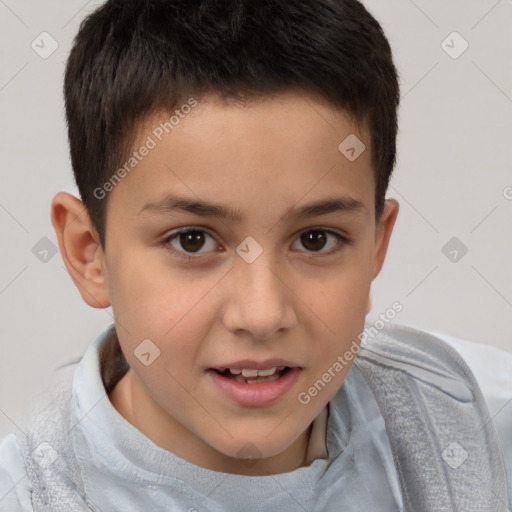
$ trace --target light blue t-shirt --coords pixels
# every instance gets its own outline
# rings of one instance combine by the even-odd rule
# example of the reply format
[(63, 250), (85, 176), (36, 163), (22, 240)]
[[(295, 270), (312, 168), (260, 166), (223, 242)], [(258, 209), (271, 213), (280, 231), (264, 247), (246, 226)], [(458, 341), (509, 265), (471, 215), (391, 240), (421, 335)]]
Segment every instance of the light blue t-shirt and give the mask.
[[(109, 326), (93, 342), (78, 365), (73, 377), (72, 406), (73, 442), (91, 509), (98, 512), (165, 511), (199, 512), (204, 511), (339, 511), (398, 512), (402, 506), (397, 476), (382, 417), (371, 391), (359, 369), (353, 366), (339, 391), (329, 404), (325, 434), (326, 458), (318, 457), (308, 465), (290, 472), (265, 476), (246, 476), (212, 471), (193, 464), (156, 445), (121, 416), (110, 403), (100, 375), (99, 351), (113, 331), (113, 326)], [(489, 346), (472, 343), (436, 334), (448, 342), (463, 356), (475, 375), (485, 397), (501, 443), (509, 479), (509, 490), (512, 489), (512, 354)], [(0, 512), (33, 512), (30, 495), (30, 486), (17, 438), (11, 433), (0, 445)]]

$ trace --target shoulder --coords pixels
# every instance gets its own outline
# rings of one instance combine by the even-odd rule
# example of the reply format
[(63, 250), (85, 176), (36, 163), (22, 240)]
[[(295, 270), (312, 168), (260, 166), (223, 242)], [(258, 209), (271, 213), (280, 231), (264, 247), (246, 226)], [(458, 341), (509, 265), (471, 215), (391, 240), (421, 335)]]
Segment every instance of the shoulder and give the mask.
[(45, 469), (44, 459), (42, 464), (37, 458), (45, 455), (49, 439), (53, 446), (59, 446), (64, 438), (63, 434), (67, 429), (65, 423), (70, 394), (70, 385), (69, 381), (56, 382), (42, 390), (30, 403), (23, 421), (23, 432), (19, 434), (12, 432), (0, 441), (0, 512), (33, 512), (33, 494), (41, 485), (38, 471)]
[(512, 372), (512, 352), (507, 351), (484, 343), (479, 343), (440, 333), (432, 333), (455, 349), (467, 363), (473, 373), (483, 395), (498, 436), (509, 478), (510, 492), (510, 499), (512, 503)]
[(475, 381), (484, 399), (494, 423), (508, 427), (509, 432), (512, 431), (512, 353), (488, 344), (471, 341), (438, 332), (420, 330), (410, 326), (391, 324), (373, 335), (369, 329), (365, 329), (366, 336), (362, 339), (360, 355), (364, 358), (385, 361), (387, 365), (406, 368), (413, 373), (421, 372), (424, 377), (439, 378), (440, 371), (445, 377), (449, 375), (461, 380)]
[(396, 324), (388, 324), (384, 329), (372, 331), (372, 327), (366, 327), (361, 342), (361, 352), (365, 357), (384, 358), (434, 371), (441, 369), (448, 370), (461, 376), (475, 379), (487, 402), (497, 399), (501, 401), (512, 399), (512, 353), (487, 344), (466, 340), (442, 333), (418, 329), (411, 326)]
[[(452, 414), (460, 422), (460, 412), (472, 402), (477, 406), (476, 415), (467, 416), (468, 421), (484, 422), (476, 435), (481, 436), (483, 430), (489, 431), (481, 441), (483, 445), (492, 437), (496, 438), (494, 453), (501, 453), (507, 475), (509, 498), (512, 502), (512, 412), (512, 353), (483, 343), (478, 343), (440, 333), (419, 330), (412, 327), (393, 324), (376, 333), (365, 330), (369, 336), (362, 339), (360, 354), (363, 366), (370, 377), (375, 373), (382, 376), (382, 368), (394, 372), (393, 378), (389, 377), (387, 383), (392, 389), (391, 396), (385, 398), (392, 402), (394, 395), (403, 393), (403, 387), (392, 386), (404, 374), (408, 374), (419, 384), (419, 388), (432, 389), (425, 403), (429, 412), (441, 426), (444, 418), (439, 416), (438, 411), (443, 411), (442, 416)], [(446, 408), (438, 398), (444, 396), (452, 396), (451, 406)], [(465, 422), (455, 434), (462, 435), (471, 425)], [(429, 398), (436, 396), (435, 404)], [(379, 395), (384, 393), (377, 389)], [(404, 386), (406, 381), (400, 381)]]
[(500, 412), (495, 407), (511, 402), (510, 407), (509, 416), (512, 421), (512, 352), (507, 351), (484, 343), (480, 343), (463, 339), (442, 333), (432, 332), (436, 337), (451, 346), (465, 361), (472, 371), (479, 385), (489, 407), (491, 414)]
[(15, 434), (11, 433), (0, 442), (0, 510), (12, 512), (33, 512), (31, 501), (31, 484), (26, 471), (24, 460), (19, 442)]
[(507, 351), (487, 344), (466, 340), (442, 333), (432, 332), (431, 334), (454, 349), (470, 368), (486, 402), (491, 417), (499, 434), (501, 434), (503, 447), (507, 449), (510, 461), (512, 465), (512, 438), (509, 434), (512, 430), (512, 352)]

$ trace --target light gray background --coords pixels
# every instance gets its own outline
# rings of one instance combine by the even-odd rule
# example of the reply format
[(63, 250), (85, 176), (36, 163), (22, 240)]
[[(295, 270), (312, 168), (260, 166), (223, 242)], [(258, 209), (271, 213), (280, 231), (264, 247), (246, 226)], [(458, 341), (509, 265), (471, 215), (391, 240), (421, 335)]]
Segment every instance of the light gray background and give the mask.
[[(511, 0), (372, 0), (364, 2), (383, 26), (391, 42), (401, 77), (402, 101), (400, 113), (399, 158), (388, 196), (398, 199), (402, 206), (384, 270), (374, 283), (372, 320), (398, 300), (404, 308), (394, 321), (500, 347), (512, 351), (512, 270), (511, 245), (512, 223), (512, 176), (510, 163), (512, 134)], [(42, 263), (31, 250), (44, 237), (57, 244), (50, 220), (50, 201), (59, 189), (76, 193), (68, 153), (62, 94), (64, 64), (81, 19), (99, 3), (79, 0), (56, 1), (0, 0), (0, 39), (2, 59), (0, 68), (1, 154), (0, 216), (2, 239), (0, 282), (1, 339), (0, 376), (0, 436), (16, 427), (29, 401), (50, 382), (55, 367), (81, 354), (102, 328), (112, 322), (111, 310), (95, 310), (85, 305), (66, 271), (59, 253)], [(58, 42), (57, 50), (44, 60), (31, 47), (32, 41), (40, 42), (44, 30)], [(453, 236), (467, 247), (468, 253), (453, 263), (441, 250)], [(459, 36), (446, 38), (456, 30), (470, 46), (456, 59), (443, 50), (442, 41), (453, 55), (463, 48)]]

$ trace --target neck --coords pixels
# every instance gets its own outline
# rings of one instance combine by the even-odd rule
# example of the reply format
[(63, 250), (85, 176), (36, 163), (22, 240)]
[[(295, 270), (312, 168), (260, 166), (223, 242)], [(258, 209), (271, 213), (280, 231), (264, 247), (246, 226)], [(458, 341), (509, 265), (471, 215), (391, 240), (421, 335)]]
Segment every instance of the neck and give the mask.
[(126, 420), (157, 445), (194, 464), (215, 471), (251, 476), (262, 476), (292, 471), (305, 465), (309, 442), (313, 423), (288, 447), (282, 452), (272, 457), (250, 460), (231, 457), (220, 452), (207, 444), (184, 426), (172, 418), (141, 390), (133, 376), (133, 372), (129, 370), (119, 381), (108, 395), (113, 406)]

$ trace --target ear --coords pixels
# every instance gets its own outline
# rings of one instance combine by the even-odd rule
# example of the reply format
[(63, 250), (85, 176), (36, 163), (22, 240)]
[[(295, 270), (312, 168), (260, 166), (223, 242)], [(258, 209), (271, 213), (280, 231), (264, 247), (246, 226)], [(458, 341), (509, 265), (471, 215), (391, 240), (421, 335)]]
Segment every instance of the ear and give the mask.
[(388, 199), (385, 203), (383, 212), (380, 219), (379, 219), (376, 231), (375, 250), (372, 278), (373, 279), (377, 276), (382, 268), (385, 258), (391, 235), (399, 210), (399, 203), (393, 199)]
[(61, 254), (69, 274), (85, 302), (93, 308), (104, 308), (110, 306), (110, 302), (107, 291), (106, 270), (103, 251), (99, 241), (99, 237), (90, 219), (88, 211), (82, 201), (70, 194), (60, 191), (53, 199), (51, 206), (51, 221), (56, 233)]

